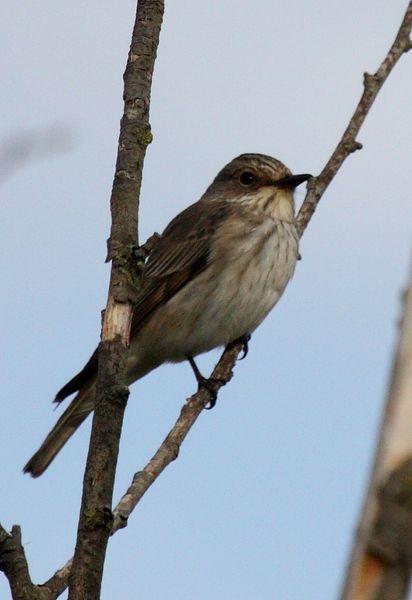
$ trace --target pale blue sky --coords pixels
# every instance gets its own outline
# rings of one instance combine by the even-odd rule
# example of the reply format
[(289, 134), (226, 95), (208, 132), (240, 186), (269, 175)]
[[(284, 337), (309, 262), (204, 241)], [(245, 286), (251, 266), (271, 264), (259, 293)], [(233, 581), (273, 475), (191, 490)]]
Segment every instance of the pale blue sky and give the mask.
[[(411, 245), (412, 206), (410, 196), (412, 57), (404, 57), (383, 89), (359, 137), (365, 149), (350, 157), (328, 190), (302, 242), (302, 260), (282, 301), (253, 337), (248, 358), (237, 365), (235, 380), (222, 391), (215, 409), (202, 415), (187, 439), (179, 457), (145, 497), (126, 529), (110, 540), (102, 599), (181, 600), (329, 600), (337, 594), (368, 470), (389, 371), (401, 290), (407, 275)], [(45, 475), (36, 481), (21, 474), (22, 467), (57, 417), (50, 403), (57, 389), (81, 367), (98, 340), (101, 308), (105, 305), (108, 269), (104, 262), (109, 226), (108, 206), (122, 105), (122, 78), (134, 14), (135, 1), (19, 2), (3, 16), (4, 31), (0, 41), (2, 62), (1, 139), (31, 135), (34, 158), (3, 175), (1, 209), (2, 342), (2, 494), (0, 519), (5, 527), (20, 523), (34, 581), (44, 581), (72, 555), (90, 424), (70, 441)], [(363, 70), (374, 71), (391, 43), (406, 6), (406, 0), (316, 1), (175, 0), (168, 2), (155, 72), (151, 121), (155, 138), (147, 154), (141, 200), (140, 239), (161, 228), (180, 210), (197, 199), (221, 166), (241, 152), (263, 152), (281, 158), (293, 171), (318, 173), (337, 141), (361, 92)], [(188, 365), (161, 368), (132, 388), (122, 440), (115, 499), (125, 490), (134, 471), (144, 465), (174, 421), (184, 400), (196, 387)], [(217, 357), (215, 353), (200, 361), (205, 372)], [(58, 147), (57, 155), (46, 154), (51, 138)], [(0, 597), (8, 598), (8, 586), (0, 579)]]

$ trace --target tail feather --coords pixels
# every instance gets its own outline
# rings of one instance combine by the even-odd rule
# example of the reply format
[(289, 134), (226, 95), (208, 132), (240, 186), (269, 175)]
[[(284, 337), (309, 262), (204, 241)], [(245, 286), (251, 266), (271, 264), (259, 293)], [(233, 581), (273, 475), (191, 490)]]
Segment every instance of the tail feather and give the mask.
[[(29, 473), (34, 477), (40, 476), (47, 468), (64, 445), (90, 413), (94, 410), (95, 404), (96, 377), (97, 371), (97, 351), (95, 351), (85, 367), (56, 394), (55, 402), (59, 403), (66, 397), (77, 391), (79, 391), (52, 429), (38, 450), (27, 463), (23, 469), (25, 473)], [(161, 364), (162, 360), (155, 360), (151, 354), (143, 357), (139, 356), (133, 363), (133, 369), (127, 372), (126, 380), (128, 384), (132, 383)]]
[(39, 449), (27, 463), (23, 469), (25, 473), (30, 473), (33, 477), (37, 477), (41, 475), (49, 465), (67, 441), (70, 438), (80, 425), (94, 409), (94, 395), (95, 389), (94, 381), (81, 390), (73, 400), (57, 422), (44, 441)]
[(67, 397), (76, 392), (81, 390), (85, 384), (86, 384), (97, 375), (98, 357), (98, 350), (96, 349), (89, 360), (86, 364), (85, 367), (57, 392), (54, 402), (59, 403)]

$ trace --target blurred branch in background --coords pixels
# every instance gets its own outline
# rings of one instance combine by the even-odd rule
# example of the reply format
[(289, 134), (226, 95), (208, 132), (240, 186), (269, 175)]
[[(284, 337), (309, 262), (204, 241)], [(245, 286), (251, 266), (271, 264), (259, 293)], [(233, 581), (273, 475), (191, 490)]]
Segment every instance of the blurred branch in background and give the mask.
[(76, 146), (77, 140), (72, 128), (64, 123), (56, 122), (42, 129), (34, 130), (28, 130), (10, 133), (0, 141), (0, 184), (4, 182), (18, 170), (37, 160), (56, 157), (64, 154), (72, 150)]
[(399, 338), (393, 364), (392, 372), (373, 470), (358, 526), (357, 535), (352, 552), (341, 600), (403, 600), (407, 598), (412, 564), (412, 269), (409, 286), (404, 295), (403, 313), (399, 325)]

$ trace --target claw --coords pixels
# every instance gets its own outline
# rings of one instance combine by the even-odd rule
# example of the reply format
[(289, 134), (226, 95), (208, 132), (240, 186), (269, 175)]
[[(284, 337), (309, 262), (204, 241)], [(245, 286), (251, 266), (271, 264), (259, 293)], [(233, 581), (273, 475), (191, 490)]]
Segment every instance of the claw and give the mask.
[(199, 388), (203, 387), (204, 388), (208, 391), (210, 395), (210, 399), (208, 405), (204, 407), (206, 408), (204, 409), (209, 410), (213, 409), (216, 404), (217, 398), (217, 393), (215, 388), (214, 387), (213, 383), (213, 379), (208, 379), (204, 378), (204, 380), (200, 382), (199, 383)]
[(249, 333), (242, 338), (241, 337), (239, 341), (241, 341), (243, 345), (242, 349), (243, 355), (237, 360), (243, 360), (247, 355), (249, 351), (249, 347), (248, 342), (250, 341), (251, 337), (251, 336)]

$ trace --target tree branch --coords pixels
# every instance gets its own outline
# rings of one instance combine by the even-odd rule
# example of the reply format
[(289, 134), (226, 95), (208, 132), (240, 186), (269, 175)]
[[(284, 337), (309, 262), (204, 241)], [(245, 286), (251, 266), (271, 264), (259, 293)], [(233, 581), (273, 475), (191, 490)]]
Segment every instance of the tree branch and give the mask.
[(48, 581), (41, 585), (35, 585), (31, 580), (27, 561), (21, 539), (21, 531), (19, 525), (14, 525), (10, 533), (5, 530), (0, 523), (0, 571), (3, 571), (9, 582), (13, 600), (54, 600), (68, 587), (68, 581), (72, 564), (72, 560), (68, 561), (63, 568), (59, 569)]
[[(180, 447), (192, 426), (211, 398), (210, 392), (204, 388), (200, 388), (195, 394), (191, 396), (181, 410), (180, 416), (156, 453), (143, 469), (134, 475), (131, 485), (123, 496), (113, 512), (113, 523), (110, 535), (127, 526), (128, 518), (144, 494), (168, 465), (178, 457)], [(216, 392), (233, 377), (233, 367), (243, 347), (242, 341), (233, 344), (224, 351), (209, 380), (210, 384)], [(42, 596), (40, 600), (51, 600), (58, 597), (67, 587), (73, 560), (71, 559), (38, 589), (47, 590), (48, 595)], [(156, 239), (152, 237), (142, 246), (144, 252)], [(21, 598), (16, 596), (17, 600), (28, 600), (37, 597), (29, 595)], [(0, 569), (1, 567), (1, 534), (0, 530)]]
[(374, 102), (378, 93), (394, 67), (402, 55), (411, 49), (412, 43), (410, 38), (412, 23), (412, 2), (409, 2), (407, 9), (396, 37), (392, 45), (376, 73), (372, 75), (364, 73), (364, 91), (343, 135), (332, 155), (319, 175), (309, 181), (307, 194), (297, 217), (297, 226), (301, 237), (306, 228), (323, 194), (348, 156), (363, 147), (356, 139), (360, 129)]
[(354, 544), (341, 600), (373, 600), (378, 597), (399, 600), (406, 599), (412, 563), (412, 396), (412, 271), (409, 288), (405, 293), (403, 315), (401, 320), (398, 346), (396, 351), (375, 461), (357, 531), (357, 537)]
[[(144, 494), (168, 465), (178, 457), (180, 448), (189, 431), (202, 411), (211, 400), (211, 392), (202, 386), (195, 394), (190, 397), (182, 408), (179, 417), (159, 448), (145, 467), (134, 475), (132, 482), (127, 491), (123, 496), (113, 512), (114, 518), (111, 534), (114, 534), (117, 530), (126, 526), (128, 518)], [(232, 379), (234, 366), (239, 355), (243, 348), (243, 342), (236, 342), (226, 349), (215, 367), (209, 379), (209, 384), (216, 393)]]
[[(176, 423), (156, 453), (143, 470), (134, 475), (132, 483), (112, 514), (110, 510), (119, 436), (128, 391), (123, 384), (123, 349), (127, 343), (134, 295), (134, 280), (137, 221), (137, 208), (143, 159), (146, 147), (151, 138), (148, 116), (151, 80), (163, 10), (163, 2), (155, 0), (140, 0), (125, 77), (125, 110), (122, 122), (116, 171), (111, 201), (113, 224), (108, 247), (108, 259), (113, 261), (108, 303), (104, 320), (99, 368), (98, 404), (94, 415), (92, 435), (84, 484), (84, 490), (72, 582), (71, 599), (98, 598), (107, 537), (127, 525), (128, 518), (140, 499), (160, 474), (178, 455), (180, 447), (193, 424), (212, 397), (204, 387), (191, 397), (184, 406)], [(410, 2), (395, 41), (377, 72), (364, 78), (364, 91), (353, 115), (338, 145), (319, 176), (310, 181), (307, 194), (297, 217), (298, 231), (302, 236), (324, 192), (349, 154), (361, 148), (356, 137), (380, 89), (401, 55), (411, 49), (412, 2)], [(240, 343), (225, 350), (208, 381), (217, 391), (231, 379), (234, 366), (242, 347)], [(52, 590), (51, 598), (57, 597), (67, 586), (72, 564), (71, 559), (40, 588)], [(0, 528), (0, 566), (9, 578), (12, 590), (18, 577), (15, 566), (5, 568), (4, 543), (10, 544), (9, 534)], [(139, 82), (137, 90), (129, 91), (129, 76)], [(13, 562), (22, 560), (19, 551), (9, 560)], [(105, 494), (100, 494), (103, 476)], [(21, 578), (24, 583), (25, 577), (23, 568)], [(110, 463), (108, 473), (102, 473)], [(24, 600), (27, 596), (12, 596)], [(95, 562), (95, 551), (100, 557)]]
[(56, 571), (52, 577), (39, 587), (48, 591), (50, 595), (50, 600), (53, 600), (62, 594), (66, 590), (68, 583), (73, 561), (71, 558), (64, 566)]
[(124, 77), (124, 112), (121, 122), (116, 168), (111, 197), (112, 226), (108, 246), (108, 260), (112, 260), (112, 266), (107, 305), (104, 316), (99, 354), (96, 399), (89, 450), (83, 484), (83, 491), (76, 545), (69, 583), (69, 600), (99, 599), (107, 543), (113, 520), (111, 510), (113, 490), (120, 438), (124, 413), (129, 393), (125, 380), (126, 349), (128, 345), (134, 300), (140, 273), (136, 259), (139, 196), (144, 158), (147, 146), (152, 139), (149, 122), (149, 109), (152, 78), (164, 8), (163, 0), (139, 0), (128, 59)]
[(0, 523), (0, 570), (3, 571), (9, 582), (13, 599), (16, 600), (41, 600), (46, 597), (40, 595), (38, 590), (31, 580), (24, 550), (21, 541), (21, 531), (19, 525), (14, 525), (9, 534)]

